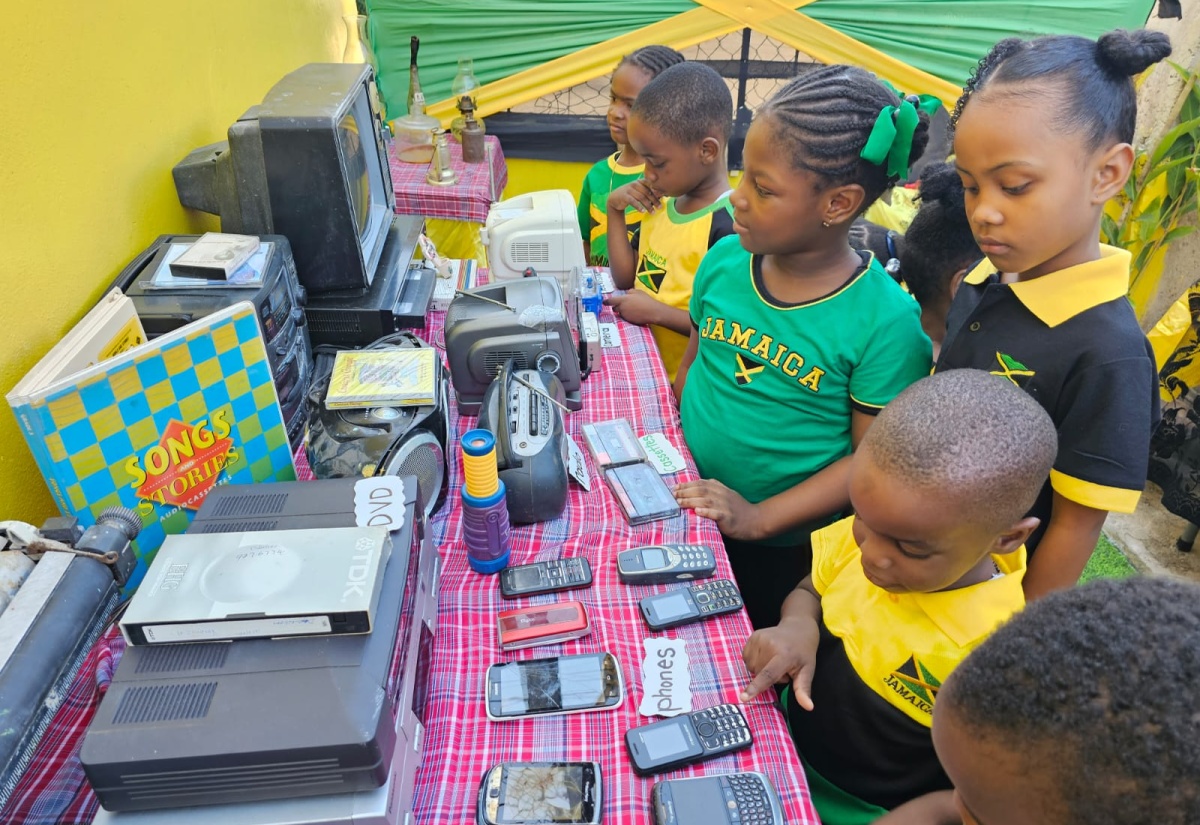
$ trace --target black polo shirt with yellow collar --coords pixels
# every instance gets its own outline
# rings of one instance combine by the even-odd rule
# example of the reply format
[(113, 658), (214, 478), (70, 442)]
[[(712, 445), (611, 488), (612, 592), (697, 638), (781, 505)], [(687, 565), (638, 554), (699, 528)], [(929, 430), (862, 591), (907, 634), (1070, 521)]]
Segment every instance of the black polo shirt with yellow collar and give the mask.
[(1151, 432), (1160, 415), (1154, 354), (1126, 297), (1131, 255), (1126, 251), (1102, 245), (1099, 259), (1022, 282), (1003, 284), (994, 266), (986, 259), (966, 276), (953, 300), (947, 319), (947, 334), (934, 371), (962, 368), (982, 369), (1009, 380), (1029, 393), (1048, 411), (1058, 431), (1059, 451), (1049, 479), (1031, 513), (1043, 521), (1029, 545), (1031, 551), (1049, 520), (1053, 491), (1079, 504), (1106, 511), (1132, 512), (1146, 481)]

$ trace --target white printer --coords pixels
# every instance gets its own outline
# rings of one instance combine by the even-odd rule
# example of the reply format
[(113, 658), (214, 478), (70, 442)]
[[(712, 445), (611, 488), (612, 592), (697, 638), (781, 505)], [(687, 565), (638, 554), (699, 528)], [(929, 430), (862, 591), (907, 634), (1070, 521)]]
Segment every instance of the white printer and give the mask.
[(575, 202), (569, 190), (561, 189), (531, 192), (496, 203), (492, 206), (480, 235), (488, 253), (489, 277), (492, 282), (521, 278), (527, 268), (533, 268), (539, 276), (553, 276), (573, 294), (577, 286), (568, 282), (574, 270), (586, 267)]

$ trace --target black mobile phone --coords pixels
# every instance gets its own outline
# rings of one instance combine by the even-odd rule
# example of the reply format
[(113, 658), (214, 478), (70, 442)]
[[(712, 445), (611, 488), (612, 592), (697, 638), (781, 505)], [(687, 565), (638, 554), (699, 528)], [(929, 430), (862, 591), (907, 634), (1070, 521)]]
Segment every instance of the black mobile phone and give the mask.
[(559, 560), (551, 560), (505, 568), (500, 574), (499, 579), (500, 591), (503, 598), (510, 599), (533, 595), (587, 587), (592, 583), (592, 572), (588, 559), (581, 557)]
[(515, 762), (496, 765), (484, 775), (478, 794), (477, 825), (532, 825), (544, 823), (560, 823), (564, 825), (598, 825), (601, 818), (601, 797), (602, 787), (600, 765), (595, 762)]
[(488, 668), (485, 685), (488, 718), (495, 722), (534, 715), (555, 715), (614, 709), (620, 705), (624, 696), (622, 676), (616, 658), (608, 653), (570, 655), (494, 664)]
[(705, 545), (695, 544), (668, 544), (664, 545), (645, 545), (618, 553), (617, 562), (619, 579), (624, 583), (641, 585), (667, 583), (712, 577), (716, 569), (716, 559), (712, 549)]
[(756, 772), (744, 772), (691, 778), (663, 780), (655, 784), (651, 794), (651, 800), (655, 825), (771, 825), (784, 825), (785, 821), (777, 793), (766, 775)]
[(670, 628), (730, 612), (735, 612), (743, 607), (743, 601), (734, 583), (726, 578), (642, 598), (639, 605), (644, 620), (651, 629), (658, 630)]
[(727, 703), (630, 729), (625, 733), (625, 743), (636, 772), (642, 775), (660, 773), (678, 767), (721, 756), (748, 748), (752, 743), (751, 733), (744, 716), (736, 704)]

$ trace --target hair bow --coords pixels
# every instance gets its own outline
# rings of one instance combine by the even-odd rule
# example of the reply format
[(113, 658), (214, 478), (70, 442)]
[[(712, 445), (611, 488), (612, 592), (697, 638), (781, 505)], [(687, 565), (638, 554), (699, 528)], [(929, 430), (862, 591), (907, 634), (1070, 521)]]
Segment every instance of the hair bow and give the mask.
[(877, 166), (887, 162), (887, 175), (896, 178), (905, 178), (908, 173), (913, 136), (919, 122), (918, 110), (922, 110), (931, 116), (942, 103), (938, 98), (928, 95), (912, 95), (903, 97), (899, 106), (885, 106), (880, 112), (860, 155), (866, 161)]

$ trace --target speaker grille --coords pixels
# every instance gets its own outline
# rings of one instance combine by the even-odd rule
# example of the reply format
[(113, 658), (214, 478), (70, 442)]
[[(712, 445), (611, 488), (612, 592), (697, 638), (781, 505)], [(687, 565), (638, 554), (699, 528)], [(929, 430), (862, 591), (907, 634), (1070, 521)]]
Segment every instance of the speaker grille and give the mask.
[(187, 533), (217, 533), (263, 531), (278, 529), (279, 521), (275, 519), (267, 520), (246, 520), (230, 522), (226, 521), (216, 522), (203, 522), (189, 526)]
[(198, 670), (218, 669), (224, 666), (231, 644), (183, 644), (143, 648), (134, 673), (165, 673)]
[(233, 495), (221, 497), (212, 509), (210, 515), (221, 517), (237, 516), (252, 513), (256, 514), (261, 513), (265, 514), (281, 512), (286, 505), (288, 493), (265, 493), (253, 495)]
[(113, 718), (113, 725), (144, 723), (200, 718), (206, 715), (217, 686), (216, 682), (182, 684), (131, 688), (123, 695)]
[(421, 500), (427, 516), (432, 513), (440, 494), (446, 472), (445, 456), (441, 445), (433, 435), (428, 433), (420, 433), (415, 435), (401, 446), (400, 450), (387, 462), (384, 474), (399, 476), (411, 475), (416, 477)]
[(514, 369), (519, 370), (530, 369), (527, 356), (521, 351), (489, 351), (484, 354), (484, 364), (486, 372), (490, 375), (494, 375), (499, 372), (510, 358), (514, 360)]
[(549, 263), (550, 257), (549, 246), (548, 242), (515, 242), (512, 246), (512, 256), (514, 261), (520, 263)]

